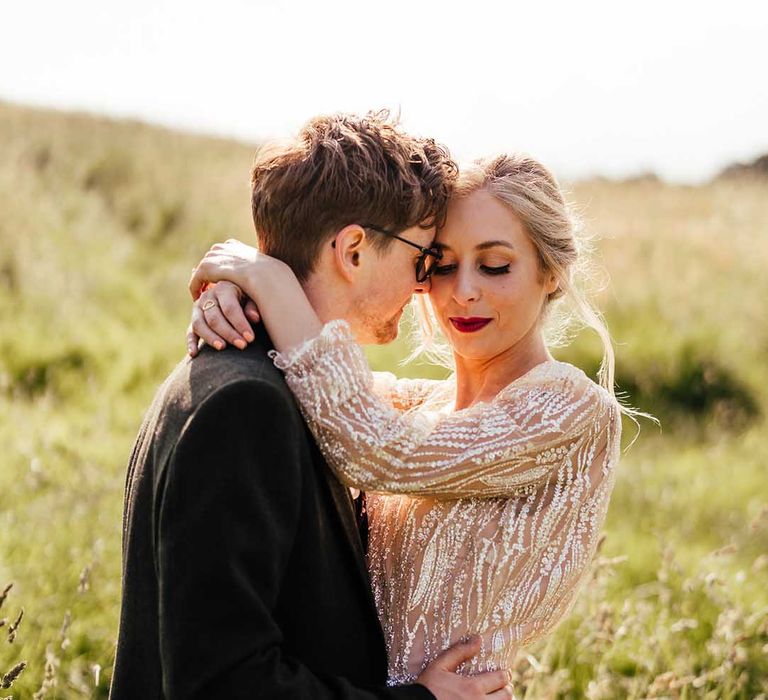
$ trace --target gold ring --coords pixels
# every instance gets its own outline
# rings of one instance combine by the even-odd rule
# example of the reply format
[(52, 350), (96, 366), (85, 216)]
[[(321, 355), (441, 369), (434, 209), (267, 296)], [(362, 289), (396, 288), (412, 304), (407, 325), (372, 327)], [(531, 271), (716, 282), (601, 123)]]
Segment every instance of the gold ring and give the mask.
[(202, 309), (204, 311), (208, 310), (218, 305), (217, 304), (213, 299), (209, 299), (203, 304)]

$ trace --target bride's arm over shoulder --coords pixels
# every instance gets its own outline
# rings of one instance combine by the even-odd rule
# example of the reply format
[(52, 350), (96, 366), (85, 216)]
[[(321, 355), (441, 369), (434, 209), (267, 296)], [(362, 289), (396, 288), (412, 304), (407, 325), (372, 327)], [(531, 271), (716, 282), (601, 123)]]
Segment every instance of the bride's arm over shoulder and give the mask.
[(375, 393), (373, 376), (360, 347), (355, 342), (345, 322), (336, 321), (326, 325), (321, 334), (288, 353), (275, 356), (276, 365), (285, 371), (287, 380), (329, 464), (346, 484), (373, 492), (412, 493), (448, 498), (508, 496), (542, 481), (567, 460), (602, 460), (604, 474), (614, 466), (620, 421), (615, 401), (577, 369), (561, 363), (545, 363), (502, 391), (494, 401), (446, 415), (417, 410), (404, 413), (395, 410)]

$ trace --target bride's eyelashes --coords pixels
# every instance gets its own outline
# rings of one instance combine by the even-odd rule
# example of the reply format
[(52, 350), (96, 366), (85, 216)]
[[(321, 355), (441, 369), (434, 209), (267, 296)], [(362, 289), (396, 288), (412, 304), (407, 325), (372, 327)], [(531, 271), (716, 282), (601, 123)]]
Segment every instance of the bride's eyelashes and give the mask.
[(433, 269), (433, 275), (444, 276), (449, 274), (455, 270), (457, 266), (456, 264), (447, 264), (445, 265), (435, 265)]
[[(499, 266), (490, 266), (482, 264), (479, 265), (480, 272), (490, 275), (500, 275), (509, 273), (510, 269), (510, 264), (509, 263)], [(457, 269), (458, 265), (454, 263), (451, 264), (439, 265), (434, 266), (433, 275), (444, 276), (451, 274)]]
[(480, 265), (480, 269), (487, 274), (492, 275), (499, 275), (509, 273), (510, 269), (510, 264), (507, 264), (499, 266), (494, 266)]

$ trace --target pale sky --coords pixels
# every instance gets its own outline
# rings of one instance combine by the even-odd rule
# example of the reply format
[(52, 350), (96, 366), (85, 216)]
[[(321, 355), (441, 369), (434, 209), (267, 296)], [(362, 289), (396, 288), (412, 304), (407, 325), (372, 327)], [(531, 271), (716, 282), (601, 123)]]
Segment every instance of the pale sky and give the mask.
[(670, 180), (692, 182), (708, 178), (727, 163), (768, 153), (768, 2), (686, 0), (527, 2), (400, 0), (381, 2), (254, 0), (124, 0), (1, 0), (0, 29), (0, 99), (138, 118), (174, 127), (253, 140), (289, 135), (313, 114), (337, 110), (362, 111), (383, 106), (401, 112), (403, 124), (414, 133), (436, 137), (461, 159), (508, 150), (523, 150), (539, 158), (565, 178), (601, 174), (618, 176), (653, 170)]

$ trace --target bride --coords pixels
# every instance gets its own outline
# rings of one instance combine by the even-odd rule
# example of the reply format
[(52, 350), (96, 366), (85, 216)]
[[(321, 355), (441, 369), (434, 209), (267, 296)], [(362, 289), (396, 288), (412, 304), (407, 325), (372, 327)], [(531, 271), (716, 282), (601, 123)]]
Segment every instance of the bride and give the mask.
[[(322, 325), (292, 271), (284, 264), (236, 241), (215, 245), (196, 268), (190, 287), (197, 299), (190, 338), (221, 344), (222, 329), (241, 324), (240, 290), (254, 302), (245, 308), (252, 321), (261, 318), (274, 344), (273, 362), (282, 370), (329, 465), (347, 486), (366, 491), (369, 526), (368, 566), (378, 612), (387, 642), (390, 684), (411, 683), (432, 659), (462, 637), (475, 633), (482, 639), (481, 652), (461, 670), (466, 673), (511, 667), (516, 650), (548, 634), (570, 609), (593, 556), (614, 482), (619, 453), (622, 413), (635, 413), (619, 405), (613, 393), (613, 354), (608, 330), (577, 289), (572, 277), (578, 257), (572, 219), (556, 180), (539, 162), (525, 156), (503, 155), (464, 170), (451, 200), (446, 221), (433, 244), (440, 257), (421, 275), (432, 274), (428, 298), (419, 297), (424, 344), (434, 349), (438, 328), (450, 346), (454, 372), (446, 381), (397, 379), (389, 373), (372, 373), (345, 320)], [(600, 336), (605, 351), (598, 385), (576, 366), (552, 359), (543, 331), (561, 297), (569, 297), (572, 307)]]

